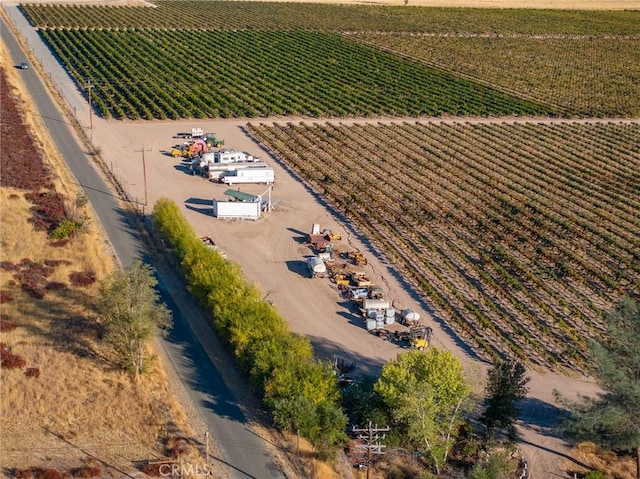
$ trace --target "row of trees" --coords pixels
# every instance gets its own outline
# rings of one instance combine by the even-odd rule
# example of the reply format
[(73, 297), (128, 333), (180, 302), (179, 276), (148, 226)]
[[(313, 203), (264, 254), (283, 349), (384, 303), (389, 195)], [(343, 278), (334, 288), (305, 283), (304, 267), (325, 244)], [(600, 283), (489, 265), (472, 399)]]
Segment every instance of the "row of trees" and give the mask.
[(206, 247), (172, 201), (161, 198), (155, 206), (153, 215), (155, 226), (169, 244), (180, 263), (189, 290), (210, 313), (213, 326), (230, 347), (239, 364), (262, 395), (265, 404), (272, 412), (277, 426), (297, 431), (318, 448), (327, 450), (344, 441), (347, 418), (342, 412), (336, 373), (330, 365), (315, 360), (309, 339), (291, 334), (286, 323), (271, 305), (261, 299), (261, 295), (255, 286), (246, 282), (238, 265), (223, 258), (220, 253)]

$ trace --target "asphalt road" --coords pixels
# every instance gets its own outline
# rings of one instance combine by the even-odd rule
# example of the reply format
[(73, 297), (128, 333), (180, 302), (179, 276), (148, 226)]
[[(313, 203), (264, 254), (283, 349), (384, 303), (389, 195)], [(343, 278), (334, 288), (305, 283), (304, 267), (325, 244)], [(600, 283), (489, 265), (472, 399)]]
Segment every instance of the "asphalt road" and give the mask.
[[(159, 281), (161, 296), (173, 312), (174, 328), (162, 344), (169, 359), (214, 442), (219, 448), (219, 456), (214, 455), (217, 470), (224, 470), (232, 479), (258, 478), (285, 478), (276, 465), (263, 440), (252, 431), (242, 410), (231, 391), (225, 384), (209, 354), (202, 345), (212, 333), (202, 318), (196, 318), (192, 309), (185, 305), (182, 292), (176, 290), (175, 282), (160, 276)], [(101, 222), (118, 257), (123, 265), (128, 265), (137, 259), (150, 262), (146, 248), (128, 214), (119, 204), (112, 189), (105, 183), (87, 154), (80, 145), (72, 129), (63, 116), (34, 68), (28, 68), (20, 73), (52, 138), (79, 184), (83, 189)], [(49, 75), (64, 76), (59, 65), (15, 6), (4, 6), (5, 10), (27, 40), (29, 46)], [(18, 65), (28, 59), (16, 39), (2, 19), (0, 33), (14, 64)]]

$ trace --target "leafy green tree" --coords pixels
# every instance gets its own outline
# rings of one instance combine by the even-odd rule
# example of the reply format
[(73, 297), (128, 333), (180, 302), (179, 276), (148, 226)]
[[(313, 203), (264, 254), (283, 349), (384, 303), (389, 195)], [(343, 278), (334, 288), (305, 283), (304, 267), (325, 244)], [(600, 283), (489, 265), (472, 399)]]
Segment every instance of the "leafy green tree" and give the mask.
[(640, 479), (640, 307), (637, 302), (625, 296), (611, 311), (604, 313), (607, 332), (600, 342), (592, 343), (590, 350), (594, 366), (593, 374), (604, 391), (598, 398), (585, 398), (580, 402), (573, 402), (565, 400), (556, 392), (557, 396), (564, 405), (568, 407), (572, 414), (563, 424), (564, 431), (574, 440), (590, 440), (608, 449), (622, 451), (634, 451), (637, 459), (637, 477)]
[(149, 358), (145, 351), (146, 344), (155, 336), (164, 334), (172, 322), (171, 313), (163, 303), (159, 303), (159, 296), (154, 288), (157, 284), (151, 267), (137, 260), (132, 266), (117, 270), (106, 279), (101, 286), (98, 307), (105, 329), (105, 339), (113, 348), (121, 364), (137, 376), (146, 370)]
[(318, 449), (325, 452), (332, 448), (345, 442), (347, 438), (345, 433), (347, 418), (339, 406), (330, 401), (324, 401), (318, 404), (301, 395), (293, 397), (281, 399), (275, 402), (273, 410), (273, 416), (275, 424), (286, 430), (299, 433), (306, 438)]
[(525, 367), (520, 361), (508, 360), (502, 360), (494, 363), (488, 374), (488, 383), (486, 387), (485, 410), (480, 419), (487, 429), (490, 436), (496, 428), (506, 429), (510, 440), (515, 440), (516, 436), (515, 422), (519, 415), (518, 402), (525, 398), (528, 391), (527, 384), (531, 378), (527, 377)]
[(453, 442), (452, 433), (457, 430), (462, 421), (463, 407), (470, 394), (470, 388), (464, 378), (461, 364), (450, 352), (431, 348), (427, 352), (413, 351), (398, 355), (397, 360), (391, 361), (384, 366), (380, 377), (374, 387), (391, 410), (394, 419), (407, 427), (408, 438), (429, 454), (435, 473), (439, 474), (442, 467), (446, 461)]

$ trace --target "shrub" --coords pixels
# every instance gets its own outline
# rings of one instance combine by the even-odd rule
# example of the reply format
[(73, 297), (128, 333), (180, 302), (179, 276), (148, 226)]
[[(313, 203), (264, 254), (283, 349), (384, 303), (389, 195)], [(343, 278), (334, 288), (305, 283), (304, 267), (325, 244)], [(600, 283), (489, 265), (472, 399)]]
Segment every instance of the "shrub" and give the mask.
[(6, 332), (14, 330), (17, 326), (13, 323), (7, 320), (7, 319), (6, 315), (1, 315), (0, 320), (0, 331)]
[(71, 472), (74, 478), (79, 479), (87, 479), (101, 476), (104, 472), (100, 466), (91, 466), (87, 465), (79, 468), (73, 469)]
[(30, 367), (25, 370), (25, 376), (28, 377), (37, 378), (40, 376), (40, 372), (39, 368), (34, 367)]
[(22, 368), (26, 366), (26, 361), (19, 356), (11, 352), (8, 348), (5, 343), (0, 343), (0, 353), (1, 367), (7, 369), (11, 369)]
[(84, 220), (80, 220), (64, 219), (58, 225), (51, 233), (51, 238), (56, 240), (60, 240), (70, 238), (74, 238), (84, 231), (84, 227), (85, 223)]
[(5, 291), (0, 291), (0, 304), (3, 304), (12, 301), (12, 297)]
[(584, 479), (607, 479), (607, 475), (604, 473), (600, 471), (596, 470), (591, 470), (584, 475)]
[(86, 271), (82, 272), (73, 272), (69, 274), (69, 279), (72, 285), (76, 287), (84, 287), (88, 286), (92, 284), (97, 280), (96, 275), (93, 271)]

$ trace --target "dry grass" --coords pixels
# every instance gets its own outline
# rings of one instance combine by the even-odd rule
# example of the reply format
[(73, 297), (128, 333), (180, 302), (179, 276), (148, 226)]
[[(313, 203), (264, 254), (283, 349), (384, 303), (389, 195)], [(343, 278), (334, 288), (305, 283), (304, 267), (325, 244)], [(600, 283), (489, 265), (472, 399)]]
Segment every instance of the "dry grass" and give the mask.
[[(21, 288), (14, 271), (0, 269), (0, 289), (8, 300), (1, 305), (2, 318), (18, 327), (0, 332), (0, 341), (27, 363), (23, 368), (2, 370), (0, 397), (0, 468), (17, 468), (42, 467), (68, 471), (92, 462), (109, 474), (132, 469), (132, 461), (163, 457), (167, 437), (190, 435), (186, 417), (169, 391), (168, 380), (158, 364), (149, 376), (137, 382), (113, 367), (109, 353), (99, 339), (101, 329), (92, 307), (98, 291), (98, 283), (84, 287), (73, 287), (68, 277), (72, 272), (91, 271), (99, 281), (114, 269), (115, 259), (98, 224), (90, 220), (87, 233), (61, 247), (52, 246), (45, 232), (36, 232), (27, 220), (31, 213), (23, 191), (3, 187), (0, 191), (0, 261), (16, 264), (26, 258), (35, 263), (53, 265), (53, 271), (46, 279), (54, 288), (47, 290), (43, 299), (37, 300)], [(39, 137), (33, 141), (38, 151), (46, 151), (45, 159), (58, 175), (55, 186), (69, 198), (78, 194), (77, 186), (49, 139)], [(15, 89), (32, 133), (47, 131), (32, 113), (31, 103), (21, 96), (22, 86)], [(8, 80), (19, 83), (3, 48), (2, 55)]]
[(625, 457), (621, 457), (612, 452), (605, 451), (593, 443), (589, 442), (585, 442), (578, 445), (572, 450), (571, 457), (588, 467), (589, 469), (577, 466), (574, 462), (566, 463), (564, 469), (571, 474), (576, 473), (584, 473), (590, 470), (595, 470), (603, 472), (607, 478), (614, 479), (635, 479), (635, 459), (629, 456)]

